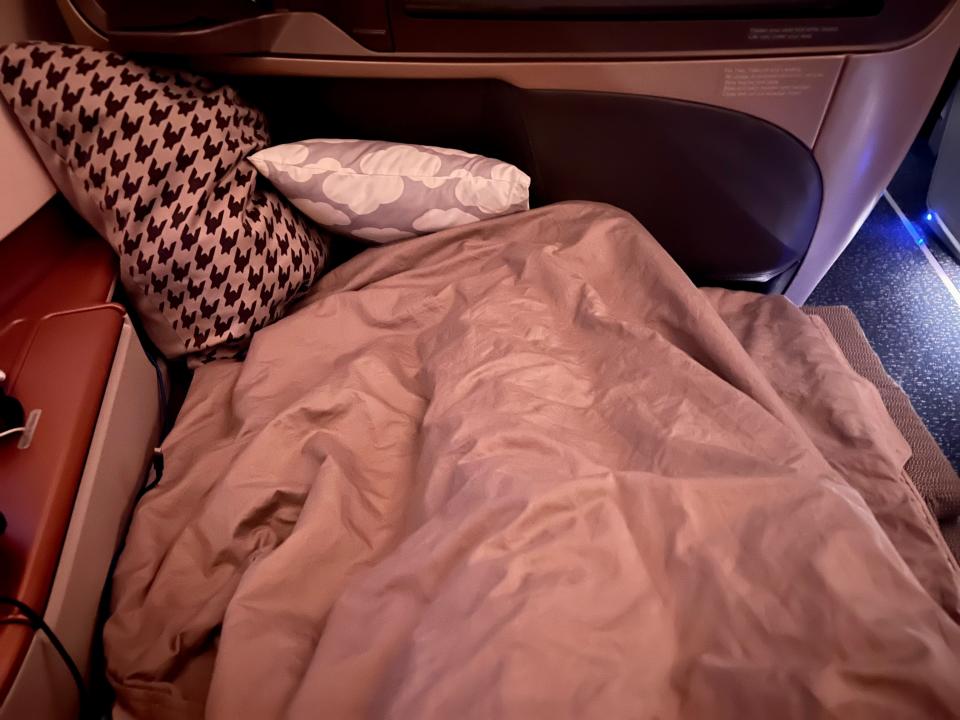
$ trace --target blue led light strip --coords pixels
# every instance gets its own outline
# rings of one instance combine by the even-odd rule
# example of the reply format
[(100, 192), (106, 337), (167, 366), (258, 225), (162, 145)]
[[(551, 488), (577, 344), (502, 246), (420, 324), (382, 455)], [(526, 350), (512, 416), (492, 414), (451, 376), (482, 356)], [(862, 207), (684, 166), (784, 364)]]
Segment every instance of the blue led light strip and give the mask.
[(898, 216), (903, 225), (919, 247), (925, 258), (957, 305), (960, 308), (960, 291), (945, 272), (928, 247), (924, 239), (920, 234), (913, 223), (907, 217), (887, 189), (882, 195)]

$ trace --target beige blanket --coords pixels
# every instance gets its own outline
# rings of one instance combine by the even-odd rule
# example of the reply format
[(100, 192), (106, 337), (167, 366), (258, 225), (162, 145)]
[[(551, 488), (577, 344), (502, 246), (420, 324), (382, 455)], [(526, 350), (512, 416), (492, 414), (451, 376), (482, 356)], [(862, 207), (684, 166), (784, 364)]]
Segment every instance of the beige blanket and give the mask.
[(161, 484), (140, 503), (115, 578), (113, 613), (104, 632), (119, 717), (306, 718), (935, 718), (960, 716), (960, 575), (902, 469), (908, 451), (871, 386), (852, 372), (820, 326), (780, 298), (695, 289), (641, 225), (606, 205), (567, 203), (366, 252), (326, 277), (299, 310), (256, 336), (246, 361), (213, 363), (198, 370), (181, 416), (164, 446), (167, 468)]

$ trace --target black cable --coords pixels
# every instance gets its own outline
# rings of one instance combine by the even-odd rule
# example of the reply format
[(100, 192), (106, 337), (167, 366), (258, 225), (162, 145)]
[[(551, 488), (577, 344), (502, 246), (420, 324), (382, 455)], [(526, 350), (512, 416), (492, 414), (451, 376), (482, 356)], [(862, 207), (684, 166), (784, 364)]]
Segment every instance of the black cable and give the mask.
[[(160, 439), (162, 440), (169, 431), (167, 424), (169, 420), (167, 416), (167, 394), (162, 370), (156, 357), (150, 352), (145, 349), (145, 354), (148, 360), (155, 370), (157, 381), (159, 400), (160, 426)], [(155, 448), (153, 457), (151, 462), (154, 470), (154, 479), (143, 486), (137, 494), (134, 503), (135, 504), (148, 492), (156, 487), (160, 481), (164, 470), (163, 456), (159, 448)]]
[(156, 448), (151, 462), (154, 470), (154, 479), (141, 487), (136, 496), (134, 502), (134, 507), (144, 495), (158, 485), (162, 477), (164, 466), (163, 456), (159, 448)]
[[(45, 634), (68, 670), (77, 688), (80, 706), (80, 717), (86, 717), (86, 710), (88, 706), (88, 698), (85, 682), (75, 662), (58, 637), (45, 621), (42, 616), (25, 603), (13, 597), (0, 596), (0, 605), (6, 605), (14, 607), (27, 620), (29, 625)], [(0, 621), (4, 624), (22, 624), (22, 619), (14, 617), (8, 617)]]
[(159, 403), (160, 423), (161, 435), (160, 439), (162, 440), (169, 430), (167, 426), (168, 421), (167, 412), (167, 393), (162, 370), (156, 357), (150, 352), (144, 348), (145, 355), (155, 371), (157, 380)]

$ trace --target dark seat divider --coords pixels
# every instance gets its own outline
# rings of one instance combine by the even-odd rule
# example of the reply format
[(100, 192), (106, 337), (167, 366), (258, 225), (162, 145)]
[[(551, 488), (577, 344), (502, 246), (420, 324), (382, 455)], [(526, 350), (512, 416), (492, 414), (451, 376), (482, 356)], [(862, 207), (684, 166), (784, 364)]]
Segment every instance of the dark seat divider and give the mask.
[(810, 150), (788, 133), (760, 119), (732, 111), (694, 103), (651, 97), (605, 93), (527, 90), (496, 80), (398, 80), (303, 78), (234, 78), (230, 79), (267, 113), (276, 143), (316, 137), (364, 138), (452, 147), (501, 159), (517, 165), (532, 177), (532, 202), (537, 205), (573, 199), (606, 202), (627, 210), (640, 220), (698, 284), (781, 292), (807, 250), (819, 216), (822, 194), (820, 172)]

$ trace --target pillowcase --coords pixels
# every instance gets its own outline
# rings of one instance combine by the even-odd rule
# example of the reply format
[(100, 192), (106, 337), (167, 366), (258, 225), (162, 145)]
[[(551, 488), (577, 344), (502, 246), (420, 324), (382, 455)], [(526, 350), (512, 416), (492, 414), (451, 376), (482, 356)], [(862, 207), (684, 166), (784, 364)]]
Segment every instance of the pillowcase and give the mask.
[(83, 217), (112, 245), (120, 258), (121, 279), (155, 345), (168, 357), (190, 355), (193, 360), (235, 355), (245, 344), (254, 330), (279, 317), (292, 300), (306, 291), (324, 267), (326, 243), (319, 231), (269, 188), (257, 187), (257, 174), (244, 156), (270, 144), (262, 113), (244, 104), (233, 89), (190, 74), (144, 67), (113, 53), (80, 46), (30, 43), (0, 47), (0, 93), (10, 106), (60, 190)]
[(385, 242), (451, 228), (484, 219), (528, 209), (530, 177), (510, 164), (461, 151), (435, 147), (360, 140), (317, 139), (271, 147), (248, 158), (260, 172), (303, 213), (330, 230), (373, 242)]

